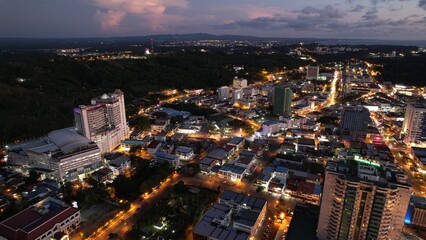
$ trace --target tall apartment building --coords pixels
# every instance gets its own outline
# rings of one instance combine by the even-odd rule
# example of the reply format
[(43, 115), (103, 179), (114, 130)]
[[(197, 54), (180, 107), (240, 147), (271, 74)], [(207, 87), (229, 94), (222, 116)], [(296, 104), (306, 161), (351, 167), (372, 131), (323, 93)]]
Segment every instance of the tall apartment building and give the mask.
[(244, 79), (236, 77), (233, 80), (233, 89), (243, 88), (247, 87), (247, 79)]
[(232, 94), (232, 104), (233, 104), (237, 103), (239, 99), (242, 99), (243, 95), (242, 89), (233, 89)]
[(290, 88), (276, 87), (274, 91), (273, 104), (273, 113), (276, 114), (282, 115), (287, 114), (291, 114), (291, 106), (292, 102), (293, 94), (292, 90)]
[(347, 159), (340, 161), (329, 161), (327, 165), (324, 183), (324, 190), (322, 198), (317, 234), (318, 240), (335, 240), (339, 239), (362, 240), (376, 239), (381, 240), (396, 239), (400, 239), (404, 224), (404, 220), (410, 199), (412, 189), (407, 180), (405, 173), (398, 171), (393, 168), (368, 162), (368, 161), (355, 158), (354, 160)]
[(229, 87), (225, 86), (221, 86), (223, 87), (218, 88), (218, 100), (219, 102), (227, 100), (229, 97), (230, 91)]
[(406, 109), (405, 116), (401, 132), (405, 136), (404, 141), (406, 143), (413, 143), (421, 141), (426, 141), (426, 104), (419, 103), (414, 105), (408, 104)]
[(340, 121), (340, 131), (341, 131), (340, 135), (341, 139), (351, 140), (352, 141), (365, 139), (368, 129), (368, 124), (370, 121), (370, 116), (369, 112), (366, 108), (359, 106), (348, 106), (343, 109), (342, 115)]
[(120, 90), (115, 90), (115, 93), (103, 94), (102, 96), (91, 99), (91, 105), (81, 105), (77, 108), (74, 109), (74, 114), (76, 129), (80, 134), (93, 141), (98, 145), (102, 153), (110, 152), (115, 148), (120, 145), (121, 141), (129, 134), (129, 128), (126, 121), (125, 105), (124, 100), (124, 93)]
[(318, 78), (319, 74), (319, 66), (308, 66), (307, 71), (306, 80), (314, 80)]

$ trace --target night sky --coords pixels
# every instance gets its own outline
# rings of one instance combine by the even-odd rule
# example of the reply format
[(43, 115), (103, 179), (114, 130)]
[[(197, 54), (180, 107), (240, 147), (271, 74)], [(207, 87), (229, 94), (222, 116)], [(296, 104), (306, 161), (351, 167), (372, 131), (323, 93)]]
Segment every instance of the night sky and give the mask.
[(0, 0), (0, 37), (95, 37), (118, 36), (136, 36), (156, 34), (183, 33), (200, 33), (246, 35), (273, 37), (294, 37), (395, 39), (408, 40), (426, 40), (426, 0), (267, 0)]

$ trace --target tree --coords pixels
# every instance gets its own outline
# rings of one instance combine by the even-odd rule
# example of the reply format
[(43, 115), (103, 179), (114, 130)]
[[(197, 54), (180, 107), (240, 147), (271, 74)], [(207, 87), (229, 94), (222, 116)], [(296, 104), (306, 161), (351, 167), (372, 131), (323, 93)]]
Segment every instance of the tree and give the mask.
[(30, 170), (29, 174), (29, 178), (28, 176), (25, 181), (26, 181), (27, 184), (33, 184), (37, 183), (40, 177), (40, 174), (37, 172), (33, 170)]
[(182, 193), (184, 193), (187, 189), (187, 188), (184, 182), (182, 180), (180, 181), (173, 186), (174, 191), (179, 194)]
[(120, 236), (116, 233), (109, 233), (108, 238), (109, 239), (118, 239), (119, 237)]

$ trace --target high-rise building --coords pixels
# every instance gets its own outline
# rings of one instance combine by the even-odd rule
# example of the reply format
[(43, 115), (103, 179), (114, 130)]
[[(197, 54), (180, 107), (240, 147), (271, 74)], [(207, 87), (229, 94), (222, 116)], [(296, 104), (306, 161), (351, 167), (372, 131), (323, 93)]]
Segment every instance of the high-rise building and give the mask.
[(319, 74), (319, 66), (308, 66), (307, 71), (306, 80), (314, 80), (318, 78)]
[(78, 132), (87, 138), (97, 143), (102, 153), (109, 152), (120, 145), (121, 141), (129, 134), (129, 128), (127, 124), (125, 110), (124, 95), (121, 90), (117, 90), (113, 93), (105, 94), (91, 100), (91, 105), (87, 106), (85, 105), (81, 105), (77, 108), (74, 109), (74, 114), (76, 129)]
[(331, 160), (327, 163), (317, 234), (318, 240), (335, 240), (340, 239), (363, 240), (376, 239), (381, 240), (396, 239), (400, 239), (404, 222), (405, 215), (409, 204), (412, 188), (408, 182), (405, 173), (390, 167), (381, 165), (357, 158), (353, 160), (348, 159), (340, 161)]
[(413, 105), (409, 104), (406, 109), (405, 116), (401, 132), (401, 134), (405, 136), (404, 141), (406, 143), (413, 143), (421, 141), (426, 141), (426, 104), (418, 103)]
[(367, 132), (368, 128), (368, 124), (370, 121), (370, 116), (369, 112), (365, 107), (359, 106), (346, 106), (343, 110), (340, 122), (340, 131), (341, 131), (340, 135), (341, 139), (349, 140), (353, 141), (365, 139)]
[(291, 89), (290, 88), (276, 87), (274, 91), (273, 106), (273, 113), (276, 114), (282, 115), (287, 114), (291, 114), (291, 108), (293, 93)]
[(244, 79), (236, 77), (233, 80), (233, 89), (242, 88), (248, 87), (247, 86), (247, 79)]
[(230, 91), (229, 87), (225, 86), (221, 86), (223, 87), (218, 88), (218, 100), (219, 102), (227, 100), (229, 97)]
[(243, 95), (242, 89), (234, 89), (232, 92), (232, 104), (236, 104), (235, 103), (244, 96)]

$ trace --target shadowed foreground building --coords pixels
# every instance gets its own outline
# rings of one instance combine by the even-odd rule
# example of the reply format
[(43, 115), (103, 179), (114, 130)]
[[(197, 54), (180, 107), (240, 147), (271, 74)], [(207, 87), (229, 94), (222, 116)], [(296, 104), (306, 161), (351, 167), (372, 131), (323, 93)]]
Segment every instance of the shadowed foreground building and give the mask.
[(406, 213), (410, 199), (412, 188), (407, 182), (407, 176), (403, 173), (394, 169), (394, 168), (367, 162), (365, 160), (359, 161), (346, 159), (341, 161), (329, 161), (326, 168), (326, 172), (317, 233), (317, 237), (321, 240), (348, 239), (355, 240), (380, 239), (378, 240), (400, 239)]
[(255, 235), (258, 229), (263, 222), (266, 214), (267, 206), (267, 201), (263, 199), (227, 190), (220, 195), (218, 204), (216, 203), (206, 211), (202, 218), (193, 228), (193, 240), (214, 240), (218, 239), (227, 240), (246, 240)]
[(80, 213), (78, 209), (68, 205), (63, 202), (53, 198), (47, 198), (10, 217), (0, 223), (0, 239), (17, 240), (33, 240), (56, 239), (64, 240), (68, 239), (68, 233), (69, 233), (78, 226), (81, 220)]

